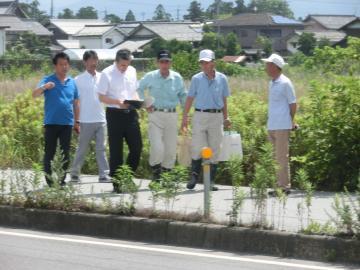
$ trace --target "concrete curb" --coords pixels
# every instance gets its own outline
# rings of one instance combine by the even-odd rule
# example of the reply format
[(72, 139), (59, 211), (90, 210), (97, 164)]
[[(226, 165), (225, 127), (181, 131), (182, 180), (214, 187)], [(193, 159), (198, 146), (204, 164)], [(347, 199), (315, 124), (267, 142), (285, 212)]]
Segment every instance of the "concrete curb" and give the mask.
[(236, 227), (199, 223), (194, 223), (166, 220), (98, 214), (35, 209), (6, 206), (0, 206), (0, 225), (73, 234), (107, 237), (117, 239), (140, 241), (200, 248), (237, 252), (247, 252), (267, 255), (324, 261), (333, 261), (360, 264), (360, 241), (342, 239), (334, 237), (320, 236), (310, 236), (298, 234)]

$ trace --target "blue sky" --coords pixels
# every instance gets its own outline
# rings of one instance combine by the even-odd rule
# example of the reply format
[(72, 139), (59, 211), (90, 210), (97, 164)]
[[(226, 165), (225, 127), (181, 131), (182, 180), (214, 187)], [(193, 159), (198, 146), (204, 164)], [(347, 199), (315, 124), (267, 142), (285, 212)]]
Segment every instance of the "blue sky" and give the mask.
[[(103, 17), (105, 11), (108, 13), (114, 13), (122, 18), (124, 18), (128, 10), (131, 9), (138, 20), (151, 18), (157, 5), (162, 4), (165, 8), (167, 12), (172, 14), (173, 18), (177, 19), (177, 14), (181, 20), (184, 14), (187, 14), (187, 10), (192, 0), (123, 0), (58, 0), (54, 0), (54, 14), (55, 16), (65, 8), (69, 8), (75, 11), (84, 6), (92, 6), (97, 9), (100, 17)], [(295, 14), (296, 18), (301, 17), (305, 17), (309, 14), (348, 14), (360, 16), (360, 0), (288, 0), (289, 5)], [(50, 8), (50, 0), (39, 0), (41, 9), (49, 12)], [(202, 8), (206, 9), (215, 0), (198, 0), (201, 4)], [(33, 0), (20, 0), (23, 2), (30, 2)]]

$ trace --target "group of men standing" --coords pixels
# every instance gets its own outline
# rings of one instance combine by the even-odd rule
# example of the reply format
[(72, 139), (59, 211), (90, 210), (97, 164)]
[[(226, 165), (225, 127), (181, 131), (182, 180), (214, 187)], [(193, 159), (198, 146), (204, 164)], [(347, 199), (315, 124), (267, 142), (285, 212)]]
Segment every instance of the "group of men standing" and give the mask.
[[(63, 169), (67, 170), (69, 163), (69, 153), (72, 129), (79, 134), (79, 143), (70, 172), (72, 182), (79, 182), (80, 172), (91, 140), (96, 139), (96, 156), (99, 173), (99, 182), (109, 182), (116, 176), (117, 170), (124, 162), (124, 139), (127, 144), (129, 151), (126, 162), (135, 173), (138, 166), (142, 150), (142, 139), (137, 108), (131, 101), (145, 99), (144, 107), (148, 113), (148, 134), (150, 145), (149, 163), (153, 173), (153, 181), (158, 181), (162, 172), (170, 171), (175, 166), (178, 131), (177, 123), (179, 107), (183, 110), (181, 126), (181, 132), (187, 132), (189, 121), (189, 112), (193, 104), (195, 110), (192, 120), (192, 148), (191, 176), (187, 185), (187, 189), (193, 189), (198, 181), (202, 165), (201, 149), (208, 145), (213, 151), (210, 174), (212, 190), (217, 190), (214, 184), (218, 156), (220, 151), (223, 134), (223, 129), (231, 126), (227, 108), (227, 98), (230, 94), (227, 76), (215, 70), (215, 53), (210, 50), (202, 50), (199, 55), (200, 72), (193, 76), (187, 92), (181, 74), (171, 70), (171, 53), (167, 50), (160, 50), (157, 55), (158, 70), (147, 72), (138, 84), (136, 69), (130, 65), (133, 57), (129, 50), (119, 50), (116, 55), (114, 64), (104, 69), (100, 74), (97, 70), (98, 58), (95, 51), (89, 50), (83, 56), (85, 71), (74, 79), (67, 75), (70, 67), (70, 58), (64, 53), (57, 53), (53, 59), (55, 73), (42, 79), (38, 86), (33, 92), (34, 97), (44, 94), (45, 100), (45, 144), (44, 169), (48, 185), (52, 186), (51, 165), (59, 141), (64, 160)], [(293, 121), (296, 109), (296, 102), (294, 90), (289, 79), (280, 72), (285, 63), (281, 57), (275, 54), (264, 60), (267, 64), (267, 72), (272, 78), (269, 93), (270, 104), (269, 113), (269, 137), (274, 146), (276, 158), (280, 164), (278, 184), (285, 190), (289, 190), (290, 184), (288, 173), (288, 144), (284, 145), (288, 137), (288, 133), (294, 126)], [(109, 166), (106, 157), (105, 136), (107, 130), (109, 149)], [(286, 132), (274, 132), (272, 128), (284, 130)], [(60, 184), (65, 185), (65, 174)]]

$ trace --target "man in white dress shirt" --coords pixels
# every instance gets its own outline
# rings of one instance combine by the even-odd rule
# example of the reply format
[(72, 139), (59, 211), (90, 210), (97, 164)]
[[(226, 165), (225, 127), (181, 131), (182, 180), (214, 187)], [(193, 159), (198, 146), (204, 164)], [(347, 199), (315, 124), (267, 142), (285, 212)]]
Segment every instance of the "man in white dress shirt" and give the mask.
[(108, 135), (110, 155), (110, 177), (116, 176), (116, 171), (123, 163), (123, 140), (127, 143), (129, 151), (126, 162), (131, 168), (135, 172), (139, 164), (142, 147), (142, 141), (139, 122), (139, 117), (137, 111), (133, 107), (123, 101), (130, 100), (138, 99), (137, 91), (137, 78), (136, 69), (130, 65), (132, 56), (129, 50), (124, 49), (117, 52), (114, 64), (104, 69), (101, 76), (98, 88), (99, 99), (106, 104), (106, 117), (108, 129)]
[(79, 144), (75, 156), (71, 171), (71, 182), (79, 182), (79, 175), (90, 143), (92, 139), (95, 139), (96, 145), (96, 157), (98, 166), (99, 182), (109, 182), (109, 176), (108, 178), (109, 168), (106, 156), (105, 140), (106, 126), (105, 112), (97, 93), (97, 85), (100, 79), (100, 73), (96, 71), (98, 61), (98, 57), (96, 51), (89, 50), (84, 53), (83, 59), (86, 70), (74, 79), (79, 93), (80, 105), (80, 116), (78, 122), (80, 126)]

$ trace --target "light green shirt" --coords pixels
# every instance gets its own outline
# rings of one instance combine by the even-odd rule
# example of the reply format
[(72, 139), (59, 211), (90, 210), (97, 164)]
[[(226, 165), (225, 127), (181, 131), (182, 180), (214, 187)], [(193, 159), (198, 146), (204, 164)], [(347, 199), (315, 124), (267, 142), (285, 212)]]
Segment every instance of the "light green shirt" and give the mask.
[(138, 92), (140, 98), (144, 100), (145, 94), (145, 90), (147, 89), (150, 96), (154, 97), (154, 102), (153, 106), (160, 109), (171, 108), (175, 108), (180, 103), (183, 107), (184, 105), (187, 94), (185, 90), (184, 83), (182, 78), (180, 74), (174, 71), (170, 70), (169, 76), (165, 78), (161, 75), (159, 70), (156, 70), (146, 73), (139, 83)]

